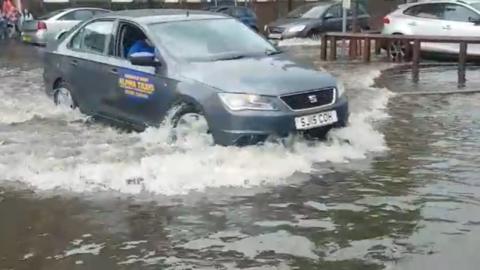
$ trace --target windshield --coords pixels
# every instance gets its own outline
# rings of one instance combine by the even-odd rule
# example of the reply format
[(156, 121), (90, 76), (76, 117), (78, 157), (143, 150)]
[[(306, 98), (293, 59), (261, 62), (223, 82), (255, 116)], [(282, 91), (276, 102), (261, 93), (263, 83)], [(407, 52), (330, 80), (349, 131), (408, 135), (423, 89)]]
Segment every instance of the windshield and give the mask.
[(48, 13), (42, 16), (38, 17), (39, 20), (46, 20), (52, 17), (65, 11), (65, 9), (60, 9), (62, 10), (56, 10)]
[(225, 60), (258, 55), (272, 54), (278, 52), (275, 47), (243, 24), (234, 19), (212, 19), (208, 20), (182, 21), (154, 24), (149, 27), (154, 34), (155, 40), (162, 45), (171, 54), (177, 58), (195, 61), (195, 60), (202, 61)]
[(312, 4), (310, 5), (305, 5), (298, 8), (290, 12), (287, 16), (287, 18), (320, 18), (320, 16), (324, 13), (328, 6), (324, 5)]

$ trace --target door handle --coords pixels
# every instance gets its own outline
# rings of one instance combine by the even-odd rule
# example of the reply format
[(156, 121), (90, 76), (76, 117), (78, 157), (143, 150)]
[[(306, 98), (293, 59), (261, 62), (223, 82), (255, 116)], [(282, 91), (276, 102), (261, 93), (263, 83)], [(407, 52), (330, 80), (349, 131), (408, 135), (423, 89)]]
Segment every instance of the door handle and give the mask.
[(115, 74), (115, 75), (118, 74), (118, 69), (116, 68), (112, 68), (110, 71), (110, 73)]
[(69, 63), (73, 66), (77, 66), (78, 64), (78, 60), (73, 60)]
[(447, 30), (451, 30), (451, 26), (450, 25), (446, 25), (442, 27), (444, 28), (442, 29)]
[(407, 24), (410, 26), (417, 26), (417, 23), (415, 22), (411, 22)]

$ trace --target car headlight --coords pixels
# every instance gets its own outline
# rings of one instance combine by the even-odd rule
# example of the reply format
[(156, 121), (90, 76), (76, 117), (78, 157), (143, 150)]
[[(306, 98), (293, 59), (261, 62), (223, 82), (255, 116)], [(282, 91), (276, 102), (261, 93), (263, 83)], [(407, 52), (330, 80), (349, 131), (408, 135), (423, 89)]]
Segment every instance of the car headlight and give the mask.
[(343, 96), (346, 90), (346, 88), (343, 82), (339, 81), (337, 83), (337, 88), (336, 86), (337, 92), (338, 97), (339, 97)]
[(277, 107), (275, 106), (273, 98), (271, 97), (262, 96), (249, 94), (225, 93), (219, 93), (219, 96), (222, 101), (229, 109), (234, 111), (247, 110), (277, 110)]
[(290, 33), (300, 32), (304, 30), (306, 27), (306, 25), (297, 25), (293, 26), (287, 29), (289, 30), (286, 30)]

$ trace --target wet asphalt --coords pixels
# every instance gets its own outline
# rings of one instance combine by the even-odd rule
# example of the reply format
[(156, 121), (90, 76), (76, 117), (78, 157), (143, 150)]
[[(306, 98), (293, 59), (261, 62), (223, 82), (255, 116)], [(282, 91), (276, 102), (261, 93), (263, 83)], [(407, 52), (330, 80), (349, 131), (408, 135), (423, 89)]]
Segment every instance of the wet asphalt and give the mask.
[[(326, 142), (327, 146), (317, 147), (318, 155), (329, 156), (324, 160), (311, 158), (313, 170), (298, 169), (287, 175), (253, 185), (241, 184), (225, 187), (207, 181), (206, 189), (176, 194), (149, 192), (131, 193), (115, 187), (114, 180), (101, 182), (105, 187), (99, 191), (68, 184), (73, 175), (47, 174), (58, 169), (46, 162), (51, 159), (63, 162), (59, 172), (82, 162), (90, 162), (101, 167), (115, 155), (125, 155), (125, 159), (134, 159), (153, 154), (145, 149), (126, 155), (135, 146), (136, 135), (117, 135), (117, 130), (52, 114), (41, 85), (42, 49), (11, 42), (0, 44), (0, 91), (2, 96), (0, 125), (0, 269), (325, 269), (478, 269), (480, 239), (480, 95), (413, 95), (414, 92), (457, 90), (455, 65), (434, 65), (423, 69), (420, 84), (412, 83), (408, 69), (400, 66), (386, 71), (376, 78), (376, 88), (360, 82), (372, 74), (366, 71), (389, 66), (384, 64), (323, 64), (316, 61), (320, 50), (315, 46), (287, 48), (287, 52), (299, 60), (326, 68), (349, 82), (353, 116), (376, 115), (372, 120), (352, 120), (352, 128), (339, 135), (352, 139), (352, 148), (346, 143)], [(177, 161), (178, 172), (223, 149), (209, 149), (192, 161), (183, 156)], [(466, 89), (480, 89), (480, 71), (472, 66), (468, 71)], [(255, 159), (269, 150), (248, 149), (240, 153), (235, 149), (232, 153)], [(289, 166), (273, 157), (284, 154), (276, 149), (264, 166)], [(200, 182), (209, 170), (179, 176)], [(54, 179), (61, 184), (48, 186)], [(254, 178), (245, 168), (243, 174)], [(19, 92), (23, 100), (12, 96)], [(291, 163), (305, 156), (301, 153)], [(309, 152), (306, 147), (296, 151)], [(159, 158), (168, 154), (160, 151)], [(259, 166), (255, 170), (268, 170)]]

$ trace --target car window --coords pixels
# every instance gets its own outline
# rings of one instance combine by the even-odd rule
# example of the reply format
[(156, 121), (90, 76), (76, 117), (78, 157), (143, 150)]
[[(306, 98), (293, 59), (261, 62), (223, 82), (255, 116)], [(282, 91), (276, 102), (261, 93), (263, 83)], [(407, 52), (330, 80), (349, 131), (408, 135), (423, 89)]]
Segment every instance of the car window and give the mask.
[(463, 22), (469, 22), (473, 20), (478, 20), (480, 16), (473, 11), (463, 6), (455, 4), (444, 4), (444, 10), (443, 17), (445, 20)]
[(88, 24), (78, 31), (72, 39), (70, 44), (70, 48), (77, 50), (88, 52), (104, 54), (106, 49), (106, 44), (109, 40), (109, 38), (112, 34), (113, 28), (113, 21), (97, 21)]
[(343, 13), (340, 5), (334, 5), (327, 10), (326, 14), (330, 15), (328, 16), (333, 16), (333, 18), (341, 18)]
[(234, 17), (254, 17), (254, 13), (250, 9), (244, 8), (235, 8), (232, 13)]
[(48, 13), (39, 17), (38, 16), (38, 20), (45, 20), (50, 19), (50, 18), (55, 16), (65, 11), (65, 9), (59, 9), (61, 10), (56, 10)]
[(325, 11), (329, 6), (328, 5), (308, 4), (309, 5), (304, 5), (297, 8), (290, 12), (287, 16), (287, 18), (305, 18), (316, 19), (323, 15)]
[(99, 15), (108, 13), (111, 11), (105, 10), (94, 10), (93, 13), (94, 11), (94, 15)]
[(435, 19), (442, 19), (443, 15), (443, 8), (441, 4), (425, 4), (421, 5), (417, 5), (410, 8), (405, 11), (404, 14), (408, 15), (422, 18)]
[[(363, 5), (359, 5), (358, 15), (367, 15), (366, 9), (365, 9)], [(352, 9), (349, 9), (348, 12), (348, 16), (353, 16), (353, 14)], [(342, 17), (343, 15), (343, 11), (341, 11), (342, 13)]]
[(60, 20), (79, 21), (83, 21), (91, 18), (94, 16), (94, 12), (91, 10), (75, 10), (77, 11), (73, 11), (66, 14), (60, 18), (58, 19)]
[(243, 57), (263, 55), (278, 51), (270, 43), (249, 29), (249, 27), (234, 19), (209, 19), (211, 20), (181, 21), (154, 24), (149, 26), (155, 42), (162, 45), (161, 49), (165, 50), (175, 57), (192, 61), (212, 61), (224, 59), (230, 57)]

